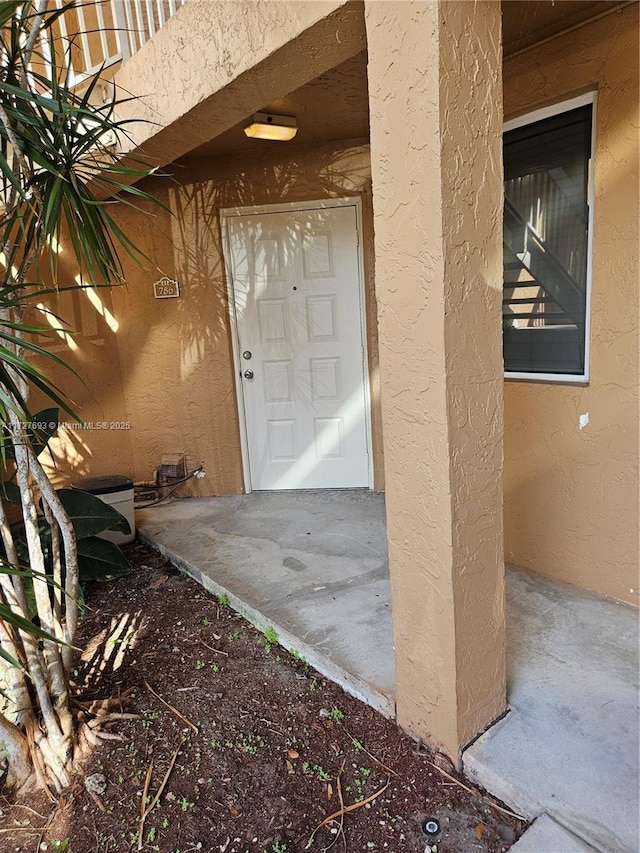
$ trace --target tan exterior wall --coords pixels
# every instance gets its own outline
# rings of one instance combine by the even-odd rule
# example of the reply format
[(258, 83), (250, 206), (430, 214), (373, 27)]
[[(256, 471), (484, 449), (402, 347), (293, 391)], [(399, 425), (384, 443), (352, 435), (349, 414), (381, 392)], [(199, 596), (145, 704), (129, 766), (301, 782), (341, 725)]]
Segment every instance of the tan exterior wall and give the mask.
[[(637, 4), (504, 62), (505, 117), (509, 118), (586, 91), (597, 89), (590, 380), (587, 386), (509, 381), (505, 389), (505, 510), (506, 558), (513, 562), (616, 598), (638, 603), (638, 468), (638, 351), (638, 218), (638, 8)], [(581, 431), (577, 425), (581, 413), (589, 413), (589, 424)]]
[(502, 403), (503, 381), (500, 320), (502, 295), (502, 211), (500, 6), (489, 2), (373, 2), (364, 3), (369, 49), (369, 80), (376, 263), (390, 570), (396, 673), (397, 716), (400, 725), (457, 759), (460, 747), (505, 710), (504, 570), (502, 520)]
[[(146, 205), (146, 214), (121, 205), (116, 216), (120, 225), (138, 244), (150, 260), (143, 268), (126, 259), (127, 286), (106, 294), (119, 330), (109, 333), (100, 351), (103, 358), (73, 362), (101, 402), (100, 421), (130, 421), (131, 430), (119, 436), (112, 431), (82, 433), (85, 449), (84, 465), (95, 474), (120, 472), (147, 481), (165, 453), (187, 452), (191, 466), (203, 462), (208, 476), (183, 487), (182, 494), (222, 494), (243, 492), (242, 466), (228, 314), (227, 289), (222, 252), (219, 212), (220, 208), (354, 196), (362, 198), (374, 457), (375, 488), (383, 489), (382, 441), (377, 360), (377, 324), (373, 277), (373, 244), (369, 145), (357, 142), (293, 148), (278, 146), (260, 156), (226, 156), (220, 159), (194, 158), (186, 165), (172, 167), (173, 178), (148, 180), (145, 187), (166, 204), (168, 211)], [(154, 299), (152, 284), (164, 274), (179, 280), (181, 291), (179, 299)], [(80, 387), (74, 388), (79, 413), (87, 420), (97, 420), (89, 394)], [(81, 353), (89, 349), (80, 334), (77, 341)], [(68, 433), (65, 445), (77, 440), (77, 433)], [(58, 453), (61, 474), (64, 464), (62, 453)], [(119, 394), (109, 391), (115, 383)]]
[[(65, 425), (51, 443), (52, 456), (43, 453), (41, 461), (55, 483), (65, 483), (86, 476), (97, 476), (114, 473), (130, 474), (132, 470), (131, 430), (127, 429), (128, 413), (125, 400), (118, 344), (120, 325), (115, 316), (111, 291), (99, 287), (91, 292), (62, 292), (55, 298), (48, 296), (44, 301), (51, 314), (33, 313), (29, 320), (42, 327), (55, 326), (59, 331), (51, 330), (48, 339), (36, 338), (35, 342), (43, 346), (68, 365), (68, 370), (53, 364), (51, 360), (34, 358), (34, 362), (66, 395), (72, 408), (88, 427), (84, 429), (77, 425), (67, 413), (60, 411), (60, 421)], [(78, 268), (69, 258), (70, 252), (62, 236), (57, 279), (59, 288), (76, 287)], [(33, 392), (30, 403), (33, 412), (53, 406), (52, 402)], [(47, 281), (47, 271), (43, 269), (42, 281)]]

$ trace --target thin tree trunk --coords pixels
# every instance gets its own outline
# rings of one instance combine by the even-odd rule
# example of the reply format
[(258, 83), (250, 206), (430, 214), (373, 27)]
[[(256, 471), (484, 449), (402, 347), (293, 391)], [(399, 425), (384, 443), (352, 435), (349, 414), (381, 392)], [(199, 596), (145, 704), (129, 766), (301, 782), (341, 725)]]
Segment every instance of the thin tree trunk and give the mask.
[[(18, 570), (20, 568), (19, 559), (10, 527), (6, 515), (4, 505), (0, 497), (0, 528), (2, 539), (9, 564)], [(15, 575), (12, 577), (6, 576), (6, 581), (13, 586), (13, 591), (20, 607), (15, 611), (24, 618), (29, 620), (29, 609), (24, 588), (24, 584), (20, 576)]]
[(62, 657), (65, 673), (67, 677), (73, 661), (73, 647), (78, 625), (78, 614), (79, 572), (77, 548), (77, 544), (73, 525), (60, 499), (35, 454), (31, 450), (30, 454), (31, 472), (42, 496), (43, 501), (47, 503), (58, 525), (63, 540), (64, 550), (65, 578), (65, 629), (63, 639), (68, 645), (62, 649)]
[[(30, 479), (30, 455), (24, 428), (16, 415), (12, 413), (11, 418), (14, 435), (14, 447), (27, 545), (29, 553), (29, 562), (31, 570), (35, 573), (32, 581), (41, 627), (49, 634), (62, 639), (63, 634), (61, 626), (55, 618), (50, 598), (50, 586), (45, 577), (46, 569), (35, 500)], [(50, 640), (45, 640), (44, 644), (47, 666), (50, 672), (52, 685), (59, 693), (64, 690), (60, 653), (58, 644)]]
[(8, 767), (6, 784), (8, 788), (19, 787), (26, 783), (33, 771), (31, 756), (27, 739), (17, 727), (0, 714), (0, 739), (8, 758)]
[(47, 502), (43, 500), (43, 508), (46, 520), (50, 528), (51, 536), (51, 545), (53, 577), (54, 585), (52, 590), (54, 613), (58, 622), (62, 625), (63, 617), (62, 584), (62, 557), (60, 545), (60, 538), (59, 529), (51, 510)]
[[(14, 706), (15, 724), (19, 726), (23, 723), (26, 713), (32, 709), (32, 702), (23, 670), (18, 667), (8, 664), (4, 676)], [(27, 661), (18, 637), (14, 636), (9, 627), (0, 618), (0, 645), (4, 651), (22, 665)]]

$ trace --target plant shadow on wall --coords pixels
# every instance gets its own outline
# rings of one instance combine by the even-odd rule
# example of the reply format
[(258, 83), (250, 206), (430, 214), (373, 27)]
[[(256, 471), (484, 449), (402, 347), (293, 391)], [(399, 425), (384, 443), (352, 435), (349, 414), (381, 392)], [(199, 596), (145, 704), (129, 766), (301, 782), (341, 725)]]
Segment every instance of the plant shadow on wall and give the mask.
[[(163, 198), (172, 215), (161, 212), (144, 222), (148, 231), (144, 249), (160, 273), (178, 279), (181, 290), (180, 299), (152, 300), (149, 275), (127, 265), (128, 290), (115, 292), (114, 298), (128, 333), (119, 337), (127, 353), (121, 355), (127, 398), (146, 434), (145, 447), (135, 450), (146, 455), (148, 468), (168, 444), (179, 436), (188, 451), (204, 461), (209, 480), (205, 485), (214, 493), (241, 492), (239, 442), (226, 275), (220, 217), (220, 209), (362, 195), (365, 205), (370, 205), (370, 174), (368, 145), (360, 140), (290, 148), (277, 145), (257, 155), (236, 154), (215, 158), (190, 158), (166, 168), (173, 176), (169, 189), (151, 177), (142, 186)], [(299, 223), (283, 242), (283, 261), (306, 225)], [(140, 216), (122, 209), (121, 227), (140, 230)], [(375, 308), (371, 292), (367, 311), (371, 329), (375, 329)], [(370, 264), (373, 252), (365, 245), (365, 254)]]
[[(79, 418), (76, 423), (71, 417), (60, 417), (60, 428), (51, 438), (48, 452), (40, 461), (52, 482), (73, 482), (94, 472), (101, 459), (119, 457), (108, 443), (113, 436), (97, 427), (103, 424), (127, 421), (122, 388), (116, 338), (120, 326), (113, 313), (110, 289), (83, 283), (79, 285), (80, 277), (69, 253), (69, 237), (63, 236), (55, 248), (58, 255), (57, 287), (46, 270), (41, 270), (41, 277), (49, 292), (27, 309), (25, 316), (30, 322), (43, 324), (47, 330), (47, 355), (34, 355), (33, 364), (65, 388), (65, 393)], [(69, 369), (51, 368), (49, 354), (59, 357)], [(46, 405), (46, 396), (35, 389), (33, 396), (34, 405)]]
[[(63, 231), (69, 235), (68, 250), (78, 268), (78, 279), (69, 287), (82, 292), (85, 282), (100, 288), (123, 281), (118, 248), (136, 257), (135, 245), (118, 229), (101, 198), (115, 193), (140, 192), (127, 186), (130, 180), (150, 173), (148, 169), (120, 165), (103, 142), (108, 134), (126, 133), (126, 123), (114, 119), (116, 100), (94, 107), (91, 98), (100, 78), (90, 78), (82, 95), (68, 85), (68, 52), (52, 34), (60, 10), (48, 11), (46, 2), (5, 2), (0, 8), (0, 199), (0, 444), (4, 472), (0, 503), (0, 655), (7, 664), (4, 674), (9, 702), (0, 711), (0, 740), (5, 788), (36, 785), (52, 797), (69, 784), (81, 732), (72, 704), (70, 677), (81, 602), (82, 565), (88, 562), (101, 574), (108, 551), (117, 564), (116, 573), (128, 570), (127, 563), (112, 546), (94, 535), (127, 522), (95, 497), (68, 490), (56, 490), (39, 460), (58, 423), (58, 410), (40, 411), (44, 428), (34, 415), (33, 390), (37, 390), (73, 420), (76, 416), (63, 391), (32, 361), (36, 355), (68, 378), (63, 360), (46, 346), (53, 332), (49, 312), (39, 301), (53, 294), (39, 273), (45, 269), (55, 289), (58, 285), (58, 251)], [(25, 311), (35, 304), (39, 323), (28, 322)], [(14, 503), (21, 511), (22, 520), (11, 524)]]

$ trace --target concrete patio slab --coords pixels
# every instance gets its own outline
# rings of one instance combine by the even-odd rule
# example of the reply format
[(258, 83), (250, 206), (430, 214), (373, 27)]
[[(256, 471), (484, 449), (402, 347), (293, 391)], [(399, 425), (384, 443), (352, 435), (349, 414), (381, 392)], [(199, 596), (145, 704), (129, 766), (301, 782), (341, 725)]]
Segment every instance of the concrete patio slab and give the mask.
[(394, 673), (387, 549), (383, 495), (362, 491), (254, 493), (246, 496), (175, 500), (135, 514), (140, 535), (215, 594), (228, 594), (232, 606), (260, 628), (275, 626), (283, 645), (302, 654), (316, 669), (389, 717), (394, 715)]
[[(637, 610), (530, 573), (510, 569), (507, 573), (507, 641), (509, 713), (465, 751), (463, 761), (466, 774), (528, 818), (539, 818), (513, 849), (543, 853), (637, 853), (640, 834), (638, 809), (639, 711)], [(383, 496), (363, 491), (257, 493), (245, 496), (178, 500), (136, 513), (140, 535), (213, 592), (228, 595), (232, 606), (261, 629), (273, 624), (287, 648), (296, 649), (321, 672), (389, 717), (394, 713), (394, 669)]]
[[(634, 608), (520, 570), (507, 573), (507, 602), (508, 695), (511, 712), (463, 753), (464, 772), (530, 819), (545, 812), (593, 848), (605, 853), (635, 853), (639, 848), (639, 685), (638, 614)], [(581, 848), (543, 845), (535, 848), (540, 853), (558, 853)]]
[(516, 844), (511, 847), (511, 853), (595, 853), (595, 849), (565, 829), (547, 815), (540, 815), (533, 823)]

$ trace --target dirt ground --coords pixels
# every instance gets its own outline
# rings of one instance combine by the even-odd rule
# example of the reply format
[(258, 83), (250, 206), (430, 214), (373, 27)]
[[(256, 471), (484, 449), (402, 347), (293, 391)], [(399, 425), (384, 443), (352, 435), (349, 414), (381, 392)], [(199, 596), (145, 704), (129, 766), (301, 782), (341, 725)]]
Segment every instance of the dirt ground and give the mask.
[[(91, 586), (86, 597), (89, 611), (83, 621), (78, 644), (83, 650), (74, 673), (78, 699), (84, 702), (129, 694), (121, 709), (137, 718), (111, 721), (98, 730), (110, 737), (88, 748), (84, 771), (55, 810), (42, 795), (16, 804), (0, 797), (0, 850), (4, 853), (66, 850), (70, 853), (126, 853), (138, 850), (168, 853), (292, 853), (307, 850), (364, 853), (368, 851), (462, 853), (507, 851), (525, 826), (455, 772), (443, 757), (432, 754), (401, 732), (395, 724), (348, 695), (278, 645), (276, 636), (261, 633), (150, 549), (137, 544), (129, 552), (136, 571), (115, 583)], [(426, 818), (438, 820), (441, 830), (431, 837), (422, 830)], [(141, 827), (141, 810), (149, 811)]]

